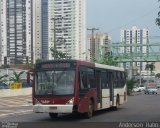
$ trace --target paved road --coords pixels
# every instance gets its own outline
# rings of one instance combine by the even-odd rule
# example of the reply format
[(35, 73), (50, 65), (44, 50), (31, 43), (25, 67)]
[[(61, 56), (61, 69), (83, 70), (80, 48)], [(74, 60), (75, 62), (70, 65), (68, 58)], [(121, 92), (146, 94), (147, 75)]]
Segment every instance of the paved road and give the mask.
[[(9, 116), (19, 114), (27, 113), (32, 111), (31, 108), (31, 95), (26, 95), (28, 96), (22, 96), (6, 97), (0, 98), (0, 118), (8, 117)], [(28, 109), (29, 108), (31, 109)]]
[(21, 114), (19, 113), (6, 116), (1, 116), (0, 119), (2, 121), (21, 122), (51, 122), (49, 123), (56, 122), (62, 122), (60, 121), (67, 122), (74, 122), (72, 121), (81, 122), (129, 122), (127, 121), (137, 122), (141, 121), (146, 122), (160, 122), (160, 95), (147, 95), (142, 94), (134, 96), (130, 96), (128, 97), (128, 101), (126, 104), (122, 105), (118, 111), (105, 110), (101, 111), (95, 113), (94, 117), (90, 119), (86, 119), (81, 115), (63, 115), (59, 116), (59, 118), (53, 120), (49, 118), (48, 114), (40, 114), (32, 113), (32, 107), (30, 106), (23, 106), (20, 108), (27, 112)]

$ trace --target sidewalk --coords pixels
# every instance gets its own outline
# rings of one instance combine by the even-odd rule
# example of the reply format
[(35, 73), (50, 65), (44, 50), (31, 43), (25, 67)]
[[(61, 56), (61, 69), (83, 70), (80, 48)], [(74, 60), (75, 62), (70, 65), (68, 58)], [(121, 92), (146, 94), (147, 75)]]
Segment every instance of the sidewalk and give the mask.
[(0, 98), (5, 97), (9, 97), (18, 96), (22, 96), (31, 95), (32, 93), (32, 88), (31, 87), (29, 88), (15, 89), (1, 89), (0, 92)]
[(6, 109), (8, 107), (19, 107), (32, 105), (32, 96), (31, 95), (27, 95), (25, 96), (18, 96), (8, 97), (4, 97), (0, 99), (0, 108), (5, 108)]

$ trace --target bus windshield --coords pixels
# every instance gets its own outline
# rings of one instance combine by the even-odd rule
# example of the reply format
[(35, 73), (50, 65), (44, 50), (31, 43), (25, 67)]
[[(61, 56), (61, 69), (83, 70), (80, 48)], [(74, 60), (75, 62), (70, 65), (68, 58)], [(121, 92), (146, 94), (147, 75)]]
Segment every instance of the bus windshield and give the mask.
[(70, 95), (74, 94), (75, 75), (75, 70), (63, 70), (61, 71), (53, 70), (51, 71), (41, 71), (37, 72), (36, 77), (36, 79), (37, 83), (36, 81), (35, 94), (38, 95)]

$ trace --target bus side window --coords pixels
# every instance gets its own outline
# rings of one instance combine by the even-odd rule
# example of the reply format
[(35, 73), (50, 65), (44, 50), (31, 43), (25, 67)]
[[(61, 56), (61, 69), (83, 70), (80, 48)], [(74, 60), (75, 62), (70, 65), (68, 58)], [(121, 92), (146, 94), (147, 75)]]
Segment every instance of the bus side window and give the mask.
[(85, 71), (82, 77), (82, 81), (85, 89), (89, 88), (87, 87), (90, 86), (89, 83), (89, 81), (88, 81), (86, 72)]
[(86, 73), (84, 72), (80, 72), (80, 87), (81, 89), (88, 88), (86, 87), (87, 83), (87, 80)]
[(94, 70), (90, 68), (84, 67), (80, 67), (79, 77), (80, 75), (79, 79), (81, 80), (79, 80), (80, 84), (80, 89), (85, 89), (94, 88), (95, 83), (93, 82), (94, 80), (93, 81), (94, 77)]
[(106, 89), (108, 85), (107, 84), (107, 76), (106, 72), (101, 72), (101, 85), (102, 89)]
[(87, 76), (87, 72), (80, 72), (80, 88), (83, 89), (87, 89), (91, 88), (93, 83), (91, 79)]
[(113, 74), (113, 80), (114, 88), (118, 87), (117, 86), (117, 82), (116, 78), (117, 80), (116, 75), (116, 71), (114, 71)]

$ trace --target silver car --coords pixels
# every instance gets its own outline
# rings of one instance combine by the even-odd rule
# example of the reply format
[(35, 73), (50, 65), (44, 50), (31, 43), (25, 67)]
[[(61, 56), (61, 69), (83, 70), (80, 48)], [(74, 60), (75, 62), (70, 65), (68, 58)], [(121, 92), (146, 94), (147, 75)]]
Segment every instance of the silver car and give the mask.
[(156, 87), (147, 87), (145, 90), (145, 94), (158, 94), (158, 91)]

